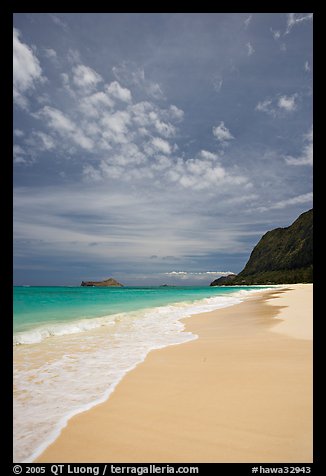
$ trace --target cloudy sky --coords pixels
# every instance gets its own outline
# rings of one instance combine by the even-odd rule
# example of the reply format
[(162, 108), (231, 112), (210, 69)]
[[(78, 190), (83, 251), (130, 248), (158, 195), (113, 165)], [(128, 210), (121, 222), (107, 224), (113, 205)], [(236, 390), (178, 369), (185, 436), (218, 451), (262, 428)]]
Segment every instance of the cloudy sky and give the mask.
[(112, 276), (128, 285), (169, 284), (206, 284), (223, 273), (241, 271), (253, 247), (267, 230), (292, 223), (298, 215), (312, 206), (312, 13), (152, 14), (29, 13), (14, 15), (13, 46), (14, 84), (14, 284), (79, 284), (81, 280), (102, 279)]

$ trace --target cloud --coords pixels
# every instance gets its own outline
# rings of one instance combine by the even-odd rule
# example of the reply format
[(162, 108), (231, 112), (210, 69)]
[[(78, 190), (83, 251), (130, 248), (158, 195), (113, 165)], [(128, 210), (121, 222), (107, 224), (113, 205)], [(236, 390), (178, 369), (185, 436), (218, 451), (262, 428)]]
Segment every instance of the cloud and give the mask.
[(308, 61), (306, 61), (304, 65), (304, 69), (306, 72), (310, 72), (311, 70), (310, 66)]
[(219, 156), (215, 153), (213, 153), (209, 151), (205, 150), (201, 150), (200, 152), (200, 156), (204, 159), (211, 160), (215, 160), (219, 158)]
[(244, 21), (245, 29), (247, 29), (252, 19), (252, 15), (249, 15)]
[(14, 145), (13, 148), (13, 159), (16, 164), (20, 164), (18, 163), (24, 164), (28, 162), (24, 156), (26, 156), (26, 151), (19, 145)]
[(51, 48), (44, 48), (44, 53), (47, 58), (52, 59), (57, 59), (57, 54), (55, 50)]
[(83, 176), (86, 181), (92, 182), (101, 181), (102, 179), (102, 175), (101, 171), (95, 168), (95, 167), (91, 165), (87, 165), (83, 167)]
[(260, 212), (262, 212), (274, 209), (283, 209), (289, 206), (296, 205), (298, 205), (312, 202), (313, 198), (313, 194), (314, 193), (310, 192), (305, 194), (300, 195), (284, 200), (275, 203), (270, 205), (270, 206), (259, 207), (256, 209)]
[[(309, 39), (304, 32), (312, 26), (308, 23), (275, 43), (269, 27), (280, 28), (285, 16), (281, 14), (265, 19), (250, 15), (247, 32), (243, 23), (250, 13), (226, 16), (219, 28), (205, 17), (196, 20), (190, 15), (171, 17), (168, 23), (157, 16), (162, 29), (151, 21), (142, 32), (143, 22), (131, 22), (123, 15), (97, 18), (108, 26), (89, 42), (96, 15), (88, 20), (89, 30), (85, 33), (83, 17), (57, 13), (58, 17), (75, 27), (67, 34), (47, 16), (51, 39), (37, 27), (38, 19), (34, 14), (34, 25), (21, 19), (22, 31), (19, 42), (26, 42), (48, 78), (46, 85), (34, 79), (35, 86), (26, 91), (26, 98), (31, 94), (30, 108), (33, 114), (17, 110), (15, 127), (25, 135), (15, 134), (15, 182), (26, 187), (16, 190), (15, 237), (21, 243), (14, 249), (25, 257), (25, 267), (35, 259), (55, 261), (58, 271), (62, 263), (70, 274), (70, 262), (80, 272), (100, 266), (113, 273), (125, 264), (125, 269), (157, 270), (161, 273), (174, 270), (201, 272), (211, 269), (229, 270), (246, 258), (260, 232), (265, 232), (271, 221), (277, 226), (285, 225), (293, 209), (302, 209), (304, 205), (263, 214), (255, 213), (245, 214), (246, 209), (265, 206), (309, 192), (310, 168), (293, 168), (304, 153), (305, 142), (293, 144), (309, 112), (309, 97), (304, 93), (309, 77), (303, 70), (306, 59), (311, 67)], [(127, 21), (135, 42), (123, 38), (119, 45), (114, 43), (115, 31)], [(287, 120), (274, 120), (253, 110), (260, 100), (261, 110)], [(118, 57), (132, 58), (139, 63), (112, 66)], [(287, 61), (278, 49), (283, 40), (290, 43)], [(256, 61), (264, 49), (269, 60), (263, 69)], [(258, 50), (247, 59), (247, 41)], [(90, 74), (76, 74), (79, 66), (84, 66)], [(295, 33), (302, 34), (297, 43), (290, 40)], [(275, 151), (272, 157), (265, 155), (266, 149)], [(242, 68), (244, 61), (252, 63), (250, 68)], [(259, 72), (253, 80), (253, 68)], [(288, 100), (296, 93), (295, 101)], [(300, 42), (300, 51), (294, 50)]]
[(219, 125), (213, 127), (213, 134), (218, 140), (221, 144), (221, 145), (225, 144), (229, 141), (235, 138), (233, 136), (227, 127), (225, 126), (223, 121), (221, 121)]
[(218, 73), (213, 77), (212, 82), (214, 90), (219, 93), (221, 90), (223, 83), (223, 79), (222, 75)]
[(266, 100), (258, 102), (255, 109), (258, 111), (263, 112), (264, 112), (275, 115), (275, 111), (273, 107), (272, 106), (272, 100), (268, 99), (266, 99)]
[(96, 118), (108, 110), (112, 110), (114, 106), (114, 102), (112, 98), (106, 93), (101, 91), (102, 92), (96, 92), (88, 96), (82, 97), (79, 104), (79, 107), (85, 116), (93, 118)]
[[(119, 110), (112, 113), (104, 113), (100, 119), (100, 124), (102, 128), (102, 134), (103, 138), (113, 145), (119, 144), (123, 144), (128, 142), (129, 125), (131, 121), (131, 116), (129, 112), (125, 110)], [(129, 137), (130, 142), (131, 137)]]
[(25, 135), (24, 131), (23, 131), (19, 129), (14, 129), (14, 136), (19, 137), (23, 137)]
[[(219, 250), (233, 254), (246, 250), (240, 237), (246, 236), (247, 227), (238, 222), (236, 226), (224, 217), (222, 227), (220, 221), (215, 219), (216, 205), (212, 203), (211, 212), (202, 195), (185, 194), (176, 187), (168, 188), (162, 187), (159, 194), (153, 191), (152, 182), (145, 181), (141, 190), (129, 185), (123, 188), (113, 180), (110, 184), (101, 182), (78, 183), (72, 182), (67, 185), (52, 186), (16, 187), (14, 195), (14, 231), (16, 256), (31, 258), (36, 253), (42, 260), (50, 256), (52, 260), (73, 263), (82, 261), (93, 266), (107, 266), (115, 263), (119, 270), (131, 265), (143, 270), (153, 262), (149, 257), (154, 255), (163, 256), (158, 262), (162, 272), (168, 271), (167, 266), (172, 261), (189, 263), (189, 257), (196, 258)], [(96, 241), (97, 246), (88, 246)], [(173, 189), (173, 199), (170, 198)]]
[(171, 147), (169, 143), (167, 141), (157, 137), (153, 138), (151, 143), (155, 150), (164, 154), (171, 154)]
[(50, 129), (51, 128), (58, 132), (63, 133), (69, 133), (74, 131), (76, 127), (74, 123), (59, 110), (50, 106), (46, 106), (40, 111), (39, 115), (49, 120)]
[(312, 126), (308, 133), (304, 135), (304, 145), (301, 154), (297, 157), (289, 156), (289, 155), (284, 157), (287, 164), (289, 165), (293, 165), (297, 166), (302, 165), (313, 165), (313, 129)]
[(112, 72), (117, 80), (124, 83), (135, 87), (145, 93), (149, 97), (153, 99), (164, 99), (164, 94), (161, 87), (158, 83), (146, 78), (145, 72), (144, 68), (139, 67), (131, 62), (122, 62), (122, 63), (112, 68)]
[(115, 81), (106, 86), (106, 90), (108, 94), (112, 97), (128, 103), (131, 102), (132, 96), (131, 98), (131, 93), (129, 89), (121, 87), (121, 85), (116, 81)]
[(281, 32), (278, 30), (273, 30), (271, 27), (270, 30), (272, 34), (275, 41), (279, 40), (281, 36)]
[(62, 28), (62, 29), (67, 30), (68, 26), (62, 19), (57, 16), (53, 14), (49, 14), (49, 15), (53, 22), (54, 23)]
[(84, 90), (89, 91), (96, 89), (97, 84), (102, 81), (102, 77), (95, 71), (91, 68), (82, 64), (78, 64), (80, 65), (75, 66), (72, 71), (73, 75), (73, 81), (76, 86)]
[(45, 78), (42, 74), (42, 70), (38, 59), (33, 52), (31, 48), (20, 40), (21, 33), (15, 27), (13, 30), (13, 95), (16, 105), (24, 109), (28, 108), (28, 94), (35, 89), (36, 85), (44, 82)]
[(313, 13), (306, 14), (294, 13), (288, 13), (287, 16), (287, 25), (285, 33), (285, 35), (290, 33), (293, 27), (302, 23), (313, 19)]
[(262, 101), (258, 102), (255, 109), (260, 112), (264, 112), (275, 117), (282, 115), (282, 112), (289, 113), (294, 112), (298, 107), (296, 101), (298, 97), (297, 93), (290, 96), (282, 95), (284, 96), (277, 95), (274, 99), (268, 98)]
[(32, 147), (30, 147), (30, 151), (32, 154), (38, 151), (43, 151), (50, 150), (54, 149), (55, 145), (55, 140), (50, 135), (45, 133), (41, 131), (33, 131), (32, 135), (27, 139), (26, 138), (25, 143)]
[(76, 145), (77, 145), (83, 149), (89, 150), (93, 148), (93, 143), (91, 139), (85, 135), (84, 131), (83, 131), (68, 117), (61, 111), (55, 108), (48, 106), (46, 106), (38, 112), (34, 117), (40, 118), (44, 118), (47, 122), (49, 127), (52, 132), (57, 133), (61, 136), (72, 141)]
[(171, 271), (173, 272), (168, 272), (162, 273), (166, 276), (173, 278), (184, 280), (208, 280), (208, 278), (212, 279), (212, 277), (219, 278), (217, 277), (226, 276), (234, 273), (230, 271), (209, 271), (197, 272), (175, 271)]
[[(33, 161), (45, 151), (50, 151), (55, 156), (75, 157), (83, 150), (83, 155), (78, 157), (80, 162), (80, 174), (83, 181), (89, 183), (109, 182), (116, 181), (123, 183), (151, 181), (157, 188), (176, 186), (180, 189), (191, 189), (195, 191), (214, 189), (218, 185), (220, 189), (242, 185), (250, 188), (250, 180), (236, 168), (232, 169), (218, 164), (218, 154), (204, 149), (192, 153), (190, 157), (178, 156), (178, 145), (170, 140), (177, 136), (178, 124), (184, 119), (184, 111), (174, 104), (162, 105), (153, 100), (144, 100), (134, 103), (132, 91), (117, 80), (107, 84), (96, 71), (80, 63), (79, 57), (79, 65), (71, 65), (71, 72), (61, 73), (63, 84), (69, 95), (69, 111), (47, 104), (34, 114), (33, 118), (42, 121), (42, 130), (32, 132), (24, 140)], [(213, 134), (223, 148), (234, 138), (223, 121), (213, 128)], [(138, 70), (136, 76), (126, 76), (129, 82), (135, 90), (144, 80), (144, 76)]]
[(156, 119), (154, 124), (155, 126), (155, 128), (159, 134), (167, 138), (175, 136), (176, 132), (176, 130), (174, 126), (172, 124), (163, 122), (158, 119)]
[(255, 51), (251, 43), (249, 41), (246, 45), (248, 50), (247, 52), (248, 56), (252, 56), (253, 55)]
[(281, 96), (278, 101), (278, 104), (279, 108), (283, 109), (288, 112), (291, 112), (297, 109), (296, 99), (297, 95), (295, 94), (291, 96)]
[(169, 113), (172, 118), (178, 121), (180, 121), (183, 119), (184, 115), (184, 111), (174, 105), (170, 105), (169, 109)]

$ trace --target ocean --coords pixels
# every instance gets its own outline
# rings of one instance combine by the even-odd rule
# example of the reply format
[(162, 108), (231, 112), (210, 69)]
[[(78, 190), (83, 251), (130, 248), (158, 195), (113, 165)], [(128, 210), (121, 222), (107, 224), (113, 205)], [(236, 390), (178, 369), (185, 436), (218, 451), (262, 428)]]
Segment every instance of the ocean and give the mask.
[(142, 361), (151, 350), (182, 343), (198, 338), (194, 334), (184, 331), (184, 325), (180, 320), (191, 315), (218, 309), (240, 303), (250, 293), (267, 288), (257, 286), (247, 287), (132, 287), (115, 288), (79, 287), (14, 287), (14, 462), (31, 462), (56, 438), (72, 416), (106, 400), (124, 375)]

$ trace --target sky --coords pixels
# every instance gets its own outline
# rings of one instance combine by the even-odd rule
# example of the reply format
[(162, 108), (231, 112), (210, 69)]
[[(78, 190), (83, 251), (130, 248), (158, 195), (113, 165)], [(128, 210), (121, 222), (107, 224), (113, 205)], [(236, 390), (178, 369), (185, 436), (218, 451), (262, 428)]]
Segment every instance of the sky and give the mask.
[(13, 152), (14, 187), (14, 285), (79, 285), (82, 280), (99, 280), (113, 277), (126, 285), (207, 285), (217, 277), (242, 270), (259, 239), (270, 229), (288, 226), (303, 212), (312, 208), (313, 125), (312, 120), (312, 43), (313, 15), (309, 13), (187, 13), (171, 14), (131, 13), (14, 13), (13, 56), (14, 147)]

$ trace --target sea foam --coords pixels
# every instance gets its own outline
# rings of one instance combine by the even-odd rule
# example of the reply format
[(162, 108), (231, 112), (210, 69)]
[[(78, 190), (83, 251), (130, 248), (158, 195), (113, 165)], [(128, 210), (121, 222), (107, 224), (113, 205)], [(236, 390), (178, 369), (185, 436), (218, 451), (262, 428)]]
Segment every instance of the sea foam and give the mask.
[(145, 359), (146, 355), (152, 350), (183, 343), (198, 338), (194, 334), (184, 331), (184, 324), (179, 320), (194, 314), (206, 312), (240, 303), (249, 293), (256, 292), (251, 289), (199, 300), (191, 303), (186, 302), (126, 313), (81, 320), (63, 324), (54, 324), (19, 333), (15, 336), (16, 354), (14, 369), (14, 462), (32, 462), (56, 438), (72, 416), (106, 400), (123, 377)]

